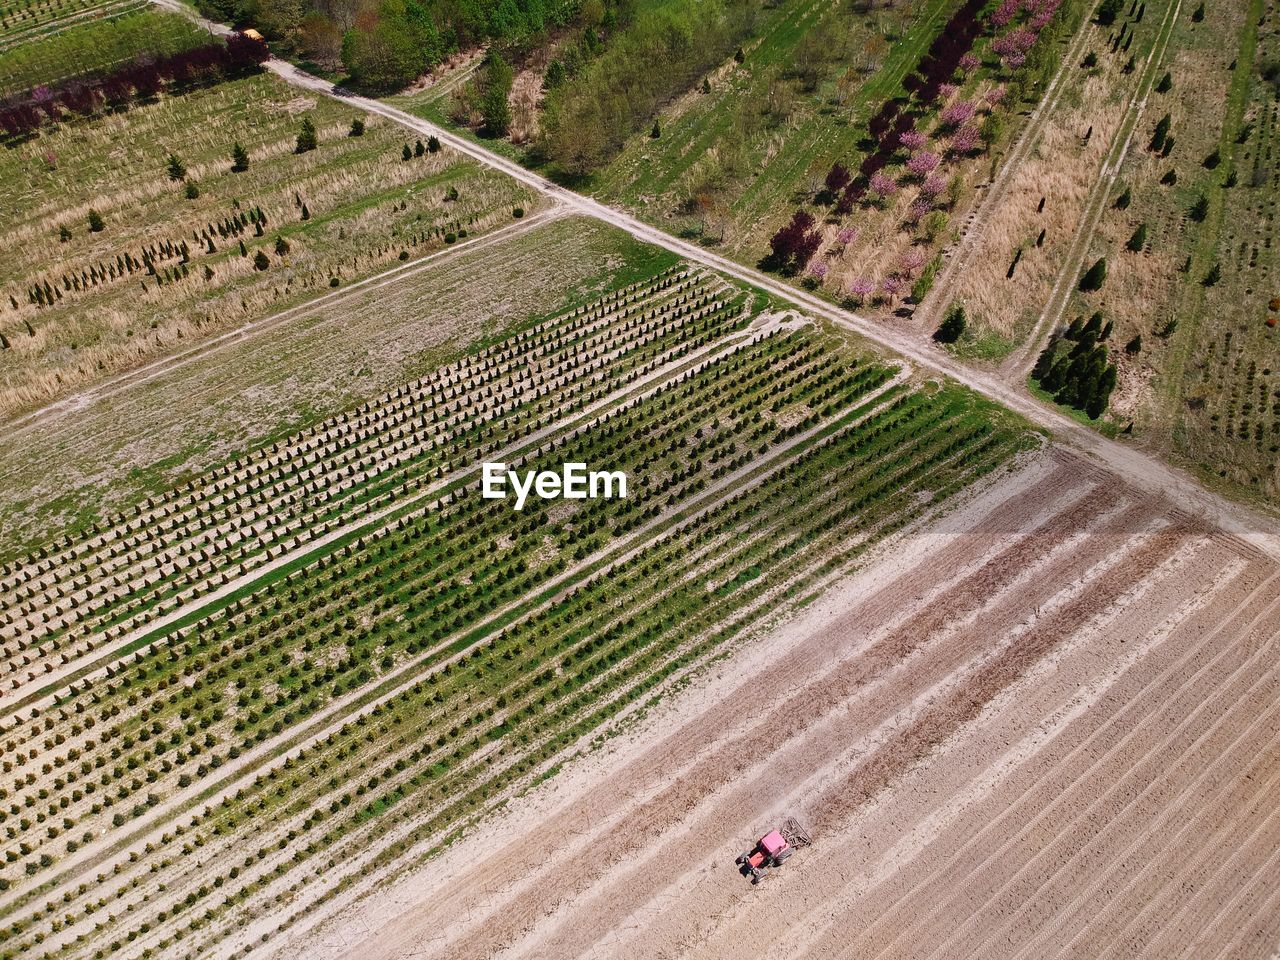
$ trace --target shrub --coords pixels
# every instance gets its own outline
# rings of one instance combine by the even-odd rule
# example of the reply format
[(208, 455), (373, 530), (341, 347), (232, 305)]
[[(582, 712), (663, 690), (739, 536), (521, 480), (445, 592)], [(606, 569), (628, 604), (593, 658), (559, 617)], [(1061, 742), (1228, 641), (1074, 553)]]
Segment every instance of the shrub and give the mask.
[(661, 136), (661, 130), (660, 123), (656, 118), (655, 120), (649, 134), (651, 139), (659, 139)]
[(1206, 274), (1202, 281), (1203, 286), (1210, 287), (1215, 285), (1221, 280), (1221, 268), (1220, 263), (1215, 262)]
[(1153, 135), (1148, 148), (1156, 153), (1164, 149), (1171, 127), (1171, 114), (1167, 113), (1158, 121), (1153, 133)]
[(1086, 69), (1091, 69), (1096, 67), (1098, 63), (1098, 58), (1095, 52), (1091, 51), (1083, 58), (1081, 66)]
[(427, 152), (426, 148), (422, 140), (418, 139), (415, 143), (413, 152), (415, 157), (423, 157)]
[(249, 166), (249, 155), (243, 146), (237, 141), (232, 148), (231, 158), (232, 158), (231, 172), (239, 173), (247, 171)]
[(1193, 12), (1191, 19), (1193, 23), (1198, 23), (1203, 21), (1205, 16), (1205, 5), (1202, 1)]
[(1207, 169), (1216, 169), (1220, 163), (1220, 151), (1216, 148), (1204, 159), (1203, 166)]
[(444, 236), (444, 240), (445, 244), (451, 244), (455, 243), (457, 239), (457, 235), (453, 232), (447, 232)]
[(1097, 9), (1096, 18), (1097, 23), (1103, 26), (1110, 26), (1114, 24), (1121, 12), (1123, 4), (1123, 0), (1104, 0)]
[(263, 251), (260, 250), (256, 252), (254, 259), (254, 265), (256, 270), (260, 271), (264, 271), (268, 269), (270, 265), (269, 259)]
[(437, 136), (432, 135), (428, 138), (427, 147), (429, 153), (437, 153), (441, 148), (441, 144)]
[(1209, 201), (1207, 195), (1202, 193), (1197, 198), (1188, 212), (1188, 216), (1195, 222), (1203, 222), (1207, 216), (1209, 209)]
[(288, 254), (290, 250), (290, 245), (286, 239), (282, 236), (277, 236), (275, 243), (275, 251), (278, 256), (284, 256)]
[(170, 179), (174, 181), (180, 181), (186, 178), (187, 171), (185, 165), (176, 155), (171, 153), (167, 159), (167, 172)]
[(1172, 78), (1170, 72), (1166, 72), (1155, 87), (1156, 92), (1163, 94), (1172, 89)]
[(365, 131), (365, 124), (362, 118), (355, 118), (352, 121), (348, 134), (349, 137), (360, 137), (364, 135)]
[(295, 153), (300, 154), (315, 150), (318, 145), (316, 130), (313, 121), (309, 118), (304, 118), (299, 132), (296, 139)]
[(962, 305), (956, 303), (948, 312), (942, 323), (932, 337), (937, 342), (947, 344), (956, 342), (964, 333), (967, 323), (965, 312)]
[(1097, 260), (1081, 278), (1078, 288), (1083, 292), (1095, 291), (1101, 288), (1105, 282), (1107, 269), (1105, 256)]
[(518, 206), (513, 209), (512, 213), (514, 218), (519, 219), (523, 217), (525, 213), (524, 209)]
[(1130, 189), (1126, 187), (1125, 189), (1117, 198), (1114, 205), (1116, 209), (1124, 210), (1128, 208), (1131, 202), (1131, 193)]
[(197, 184), (192, 181), (187, 181), (184, 192), (186, 198), (192, 200), (197, 199), (200, 195), (200, 191)]
[(769, 268), (791, 273), (797, 272), (806, 265), (816, 252), (821, 242), (821, 234), (815, 227), (814, 218), (804, 210), (796, 210), (790, 222), (776, 232), (770, 240), (771, 255), (767, 258)]
[(87, 216), (88, 224), (91, 232), (100, 232), (104, 230), (105, 226), (105, 221), (99, 212), (94, 209), (89, 209)]
[(1136, 229), (1130, 238), (1126, 245), (1128, 250), (1135, 252), (1140, 252), (1145, 248), (1147, 240), (1147, 227), (1145, 223), (1141, 223)]
[(1124, 349), (1126, 354), (1131, 356), (1139, 354), (1142, 348), (1142, 336), (1139, 334), (1134, 336), (1131, 340), (1127, 342)]
[(70, 230), (65, 224), (59, 227), (59, 241), (64, 243), (70, 241), (72, 237), (72, 234)]
[(413, 153), (411, 147), (407, 143), (403, 146), (402, 155), (402, 159), (405, 161), (410, 161), (413, 157)]

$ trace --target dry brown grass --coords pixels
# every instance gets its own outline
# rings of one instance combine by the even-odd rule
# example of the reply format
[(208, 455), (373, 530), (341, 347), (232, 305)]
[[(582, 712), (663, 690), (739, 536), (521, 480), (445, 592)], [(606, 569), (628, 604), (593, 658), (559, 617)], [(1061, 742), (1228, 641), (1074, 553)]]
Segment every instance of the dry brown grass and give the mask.
[[(364, 137), (347, 137), (354, 110), (325, 98), (299, 97), (269, 74), (189, 94), (89, 123), (51, 130), (0, 158), (0, 175), (15, 188), (0, 201), (0, 220), (10, 241), (0, 251), (0, 327), (10, 347), (0, 351), (0, 417), (28, 409), (113, 373), (331, 289), (331, 277), (344, 283), (441, 248), (445, 231), (479, 232), (511, 221), (512, 206), (535, 206), (523, 188), (448, 151), (403, 161), (404, 131), (385, 120), (367, 118)], [(124, 252), (139, 260), (147, 245), (185, 242), (190, 246), (189, 276), (160, 286), (142, 270), (79, 290), (63, 288), (63, 275), (116, 261)], [(257, 207), (268, 219), (264, 237), (249, 228), (237, 237), (213, 235), (215, 252), (208, 252), (202, 233), (209, 224)], [(181, 157), (202, 195), (193, 201), (165, 173), (165, 158), (172, 151)], [(316, 124), (321, 148), (301, 155), (292, 152), (303, 115)], [(28, 291), (46, 281), (63, 294), (53, 307), (29, 303)], [(230, 146), (242, 142), (252, 157), (247, 173), (230, 174)], [(95, 235), (86, 228), (90, 208), (104, 216), (108, 227)], [(271, 268), (256, 271), (252, 257), (258, 249), (270, 256)], [(290, 248), (283, 257), (275, 252), (275, 237), (284, 235)], [(175, 257), (157, 262), (161, 272), (181, 262)], [(73, 231), (69, 242), (58, 239), (62, 225)], [(458, 201), (445, 201), (448, 187), (459, 190)], [(302, 221), (302, 202), (311, 217)]]
[[(958, 281), (955, 298), (965, 303), (972, 324), (1006, 338), (1018, 338), (1030, 328), (1048, 297), (1078, 227), (1088, 196), (1125, 111), (1125, 98), (1139, 74), (1121, 75), (1122, 57), (1100, 53), (1100, 69), (1093, 75), (1069, 87), (1058, 107), (1047, 119), (1038, 146), (1017, 169), (986, 226), (968, 271)], [(1018, 248), (1024, 252), (1012, 279), (1006, 274)], [(1042, 247), (1034, 245), (1042, 228), (1047, 233)], [(1094, 131), (1086, 144), (1082, 138), (1091, 125)], [(1036, 214), (1041, 197), (1045, 198), (1044, 212)]]

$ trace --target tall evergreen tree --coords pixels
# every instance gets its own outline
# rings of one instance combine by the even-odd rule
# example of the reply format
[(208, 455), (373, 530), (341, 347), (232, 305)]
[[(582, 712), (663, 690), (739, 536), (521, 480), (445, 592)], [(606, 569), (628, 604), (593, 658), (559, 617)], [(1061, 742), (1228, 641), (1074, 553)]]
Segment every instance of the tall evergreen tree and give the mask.
[(303, 119), (301, 127), (296, 139), (295, 153), (300, 154), (317, 149), (318, 143), (316, 129), (311, 119), (308, 117)]
[(486, 62), (483, 92), (480, 102), (480, 109), (483, 120), (485, 132), (491, 137), (501, 137), (506, 135), (510, 127), (511, 117), (509, 99), (514, 77), (512, 69), (505, 61), (495, 47), (490, 47)]
[(1105, 282), (1107, 266), (1105, 256), (1097, 260), (1082, 277), (1079, 283), (1079, 289), (1084, 292), (1095, 291), (1101, 288)]
[(937, 343), (955, 343), (962, 335), (966, 327), (966, 315), (962, 305), (956, 303), (948, 312), (940, 326), (934, 333), (933, 338)]

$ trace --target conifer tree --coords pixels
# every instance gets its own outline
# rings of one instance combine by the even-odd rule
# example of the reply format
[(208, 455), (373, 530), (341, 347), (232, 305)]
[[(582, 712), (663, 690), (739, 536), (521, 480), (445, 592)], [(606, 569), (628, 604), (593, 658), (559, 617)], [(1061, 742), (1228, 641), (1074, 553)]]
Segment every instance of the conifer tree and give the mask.
[(941, 343), (955, 343), (963, 334), (966, 327), (966, 317), (963, 305), (956, 304), (949, 310), (942, 323), (932, 336), (935, 341)]
[(1106, 277), (1106, 260), (1103, 256), (1097, 260), (1082, 277), (1079, 283), (1079, 289), (1084, 292), (1099, 290), (1104, 284)]
[(316, 129), (311, 119), (307, 116), (303, 121), (296, 140), (295, 153), (300, 154), (315, 150), (318, 145)]

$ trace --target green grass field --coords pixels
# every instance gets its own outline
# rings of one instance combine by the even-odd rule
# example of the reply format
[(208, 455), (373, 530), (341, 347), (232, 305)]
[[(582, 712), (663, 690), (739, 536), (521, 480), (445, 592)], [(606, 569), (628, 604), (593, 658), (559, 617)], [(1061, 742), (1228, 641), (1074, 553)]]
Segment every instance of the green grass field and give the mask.
[[(694, 91), (670, 106), (660, 118), (663, 135), (656, 141), (644, 134), (632, 138), (621, 155), (590, 181), (587, 188), (601, 197), (630, 206), (646, 218), (676, 230), (690, 230), (708, 235), (747, 261), (759, 256), (776, 224), (790, 216), (796, 197), (808, 198), (834, 161), (858, 156), (857, 142), (865, 135), (865, 120), (883, 99), (900, 93), (903, 76), (913, 68), (957, 4), (951, 0), (923, 0), (861, 15), (823, 2), (787, 2), (768, 9), (759, 37), (747, 46), (745, 63), (728, 62), (711, 76), (711, 94)], [(789, 73), (793, 65), (815, 60), (820, 80), (811, 92)], [(689, 207), (700, 198), (715, 210), (709, 219)]]
[(149, 5), (143, 0), (4, 0), (0, 5), (0, 52), (25, 43), (53, 36), (65, 30), (100, 19), (147, 9)]
[(48, 84), (89, 73), (109, 70), (142, 54), (161, 56), (211, 42), (211, 35), (177, 14), (142, 9), (70, 24), (56, 32), (0, 47), (0, 95), (24, 91), (41, 84)]
[(447, 256), (377, 288), (338, 293), (334, 301), (121, 394), (21, 432), (0, 432), (0, 560), (12, 557), (33, 544), (76, 530), (221, 463), (321, 420), (543, 316), (553, 304), (578, 304), (671, 262), (671, 256), (591, 221), (566, 218)]

